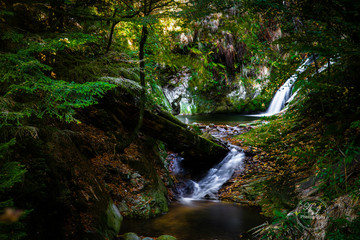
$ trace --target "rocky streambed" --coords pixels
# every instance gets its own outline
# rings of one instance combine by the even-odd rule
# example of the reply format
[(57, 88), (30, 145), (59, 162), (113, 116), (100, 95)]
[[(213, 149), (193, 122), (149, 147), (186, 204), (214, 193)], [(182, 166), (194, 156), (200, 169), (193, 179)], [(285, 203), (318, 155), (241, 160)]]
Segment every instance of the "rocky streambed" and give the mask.
[(245, 156), (241, 170), (235, 171), (233, 175), (221, 188), (218, 193), (218, 198), (223, 201), (236, 203), (247, 206), (258, 206), (260, 198), (259, 195), (254, 194), (254, 185), (260, 181), (264, 181), (266, 178), (262, 177), (262, 174), (259, 174), (263, 169), (264, 162), (262, 160), (266, 157), (266, 153), (259, 153), (256, 148), (249, 146), (244, 146), (240, 139), (236, 137), (257, 127), (269, 123), (266, 121), (253, 121), (255, 122), (237, 124), (232, 126), (224, 124), (210, 124), (196, 123), (192, 126), (201, 130), (202, 134), (208, 137), (210, 136), (219, 140), (229, 145), (240, 147), (245, 154)]
[[(175, 189), (168, 195), (175, 196), (180, 201), (173, 201), (169, 207), (169, 213), (157, 218), (148, 220), (141, 220), (132, 219), (124, 220), (122, 234), (132, 231), (141, 236), (155, 236), (163, 234), (169, 234), (175, 236), (179, 239), (187, 240), (194, 239), (241, 239), (240, 235), (252, 228), (264, 222), (264, 218), (258, 213), (258, 209), (250, 207), (257, 204), (251, 204), (249, 200), (246, 205), (240, 205), (236, 203), (244, 203), (237, 199), (226, 198), (224, 194), (227, 188), (233, 185), (235, 180), (247, 173), (256, 164), (253, 160), (251, 151), (246, 151), (246, 156), (241, 166), (244, 166), (233, 174), (232, 178), (223, 186), (219, 193), (218, 198), (222, 200), (226, 200), (228, 203), (204, 199), (200, 200), (184, 200), (180, 198), (181, 192), (185, 189), (191, 176), (181, 166), (182, 159), (179, 154), (168, 152), (167, 162), (169, 171), (174, 177)], [(221, 145), (226, 145), (231, 148), (238, 147), (240, 143), (235, 137), (252, 129), (263, 122), (258, 121), (254, 123), (232, 125), (218, 124), (205, 124), (197, 123), (190, 126), (193, 130), (204, 137), (209, 138)], [(121, 239), (126, 239), (126, 235), (121, 235)]]

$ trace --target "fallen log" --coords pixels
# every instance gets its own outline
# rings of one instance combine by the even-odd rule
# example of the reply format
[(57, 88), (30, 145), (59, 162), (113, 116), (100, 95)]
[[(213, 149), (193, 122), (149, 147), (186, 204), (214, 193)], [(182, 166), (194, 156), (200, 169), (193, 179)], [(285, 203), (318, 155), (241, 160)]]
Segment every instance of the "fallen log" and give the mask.
[[(171, 122), (171, 118), (165, 118), (149, 111), (145, 111), (142, 126), (140, 130), (143, 133), (166, 143), (169, 149), (170, 149), (184, 157), (183, 166), (192, 173), (197, 171), (201, 172), (210, 168), (216, 164), (224, 158), (228, 151), (226, 147), (220, 145), (210, 140), (200, 136), (186, 128), (183, 124), (179, 124), (177, 119)], [(138, 118), (138, 108), (129, 104), (122, 103), (112, 109), (113, 114), (131, 129)]]

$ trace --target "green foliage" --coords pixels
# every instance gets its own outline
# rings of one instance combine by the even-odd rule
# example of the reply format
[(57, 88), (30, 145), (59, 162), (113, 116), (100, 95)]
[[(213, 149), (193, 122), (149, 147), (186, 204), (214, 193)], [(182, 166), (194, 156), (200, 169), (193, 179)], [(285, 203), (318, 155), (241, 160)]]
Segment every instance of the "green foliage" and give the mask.
[(248, 98), (243, 101), (241, 101), (237, 104), (235, 105), (236, 109), (237, 112), (241, 113), (252, 112), (261, 111), (265, 111), (266, 109), (266, 107), (271, 100), (271, 97), (267, 97), (266, 95), (259, 95), (253, 99)]
[(262, 225), (253, 233), (260, 236), (260, 239), (265, 239), (269, 240), (276, 239), (286, 239), (290, 240), (292, 239), (296, 239), (301, 236), (303, 230), (297, 223), (297, 222), (295, 214), (291, 212), (289, 213), (279, 211), (275, 210), (274, 213), (274, 221), (269, 225)]
[[(27, 170), (18, 162), (7, 161), (8, 156), (11, 151), (10, 149), (15, 143), (15, 138), (10, 141), (5, 143), (0, 143), (0, 191), (1, 195), (0, 200), (0, 214), (2, 214), (2, 210), (6, 208), (13, 207), (13, 200), (7, 198), (11, 189), (15, 184), (23, 181), (23, 177)], [(24, 225), (21, 221), (19, 221), (12, 223), (8, 223), (0, 222), (0, 240), (11, 239), (20, 239), (26, 236)]]
[(15, 139), (13, 139), (8, 142), (0, 144), (0, 160), (1, 165), (0, 174), (0, 192), (3, 193), (14, 185), (15, 183), (20, 182), (24, 179), (22, 178), (26, 171), (20, 163), (16, 162), (10, 162), (6, 161), (6, 155), (7, 155), (11, 152), (9, 148), (15, 144)]
[(281, 23), (282, 29), (289, 34), (280, 41), (287, 50), (292, 49), (300, 52), (317, 53), (327, 58), (357, 54), (358, 44), (357, 44), (360, 25), (357, 20), (356, 13), (359, 9), (359, 4), (352, 4), (350, 1), (344, 0), (334, 2), (322, 1), (315, 2), (306, 0), (304, 1), (283, 2), (274, 0), (269, 1), (249, 0), (244, 2), (249, 10), (262, 13), (265, 18), (277, 21)]
[[(96, 97), (100, 97), (107, 91), (115, 87), (114, 84), (103, 82), (94, 82), (80, 83), (68, 82), (56, 79), (51, 67), (44, 60), (46, 52), (52, 52), (53, 56), (59, 51), (63, 51), (66, 49), (76, 48), (88, 42), (88, 38), (84, 39), (66, 40), (48, 40), (43, 43), (29, 42), (29, 48), (21, 49), (16, 53), (2, 53), (0, 56), (0, 67), (2, 92), (1, 105), (1, 125), (16, 124), (20, 124), (21, 119), (33, 116), (40, 118), (44, 116), (56, 117), (68, 121), (74, 121), (75, 108), (82, 108), (97, 103)], [(69, 40), (69, 46), (66, 45)], [(36, 58), (40, 55), (40, 59)]]
[(24, 231), (24, 224), (20, 222), (17, 222), (13, 223), (11, 225), (5, 224), (0, 223), (0, 240), (15, 240), (24, 239), (27, 235)]
[(2, 165), (2, 168), (0, 174), (0, 178), (1, 182), (0, 187), (0, 192), (4, 192), (7, 189), (11, 188), (15, 183), (20, 182), (23, 180), (23, 176), (26, 171), (27, 170), (24, 170), (22, 165), (19, 164), (21, 163), (15, 162), (7, 162)]
[(324, 193), (324, 197), (328, 199), (332, 199), (342, 195), (349, 194), (354, 196), (358, 196), (360, 187), (360, 178), (358, 177), (349, 180), (349, 174), (352, 174), (356, 165), (357, 158), (360, 154), (360, 147), (352, 145), (345, 145), (344, 152), (339, 147), (336, 149), (331, 148), (326, 151), (323, 156), (319, 156), (317, 163), (320, 169), (322, 169), (317, 172), (322, 181), (319, 187)]
[[(326, 238), (330, 240), (355, 240), (359, 238), (360, 232), (360, 218), (358, 217), (353, 220), (354, 221), (349, 221), (348, 218), (344, 217), (346, 218), (330, 219), (330, 226), (329, 226)], [(359, 211), (358, 216), (360, 213)]]

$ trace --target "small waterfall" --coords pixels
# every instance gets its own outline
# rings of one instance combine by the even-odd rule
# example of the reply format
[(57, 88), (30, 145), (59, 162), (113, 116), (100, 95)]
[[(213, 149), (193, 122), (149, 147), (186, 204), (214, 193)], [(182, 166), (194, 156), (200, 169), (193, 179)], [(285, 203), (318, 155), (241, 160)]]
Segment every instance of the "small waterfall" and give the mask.
[(183, 173), (184, 170), (182, 169), (181, 164), (181, 162), (185, 159), (173, 153), (167, 156), (167, 160), (170, 162), (169, 171), (174, 174), (174, 175)]
[(242, 165), (245, 155), (241, 150), (234, 147), (222, 161), (216, 166), (208, 171), (207, 175), (204, 178), (197, 182), (190, 180), (187, 185), (187, 191), (184, 191), (182, 198), (183, 201), (205, 199), (203, 198), (212, 199), (217, 199), (217, 193), (223, 184), (231, 178), (236, 169), (241, 169)]
[(307, 58), (305, 62), (296, 70), (296, 73), (291, 76), (278, 90), (272, 100), (266, 112), (262, 114), (258, 114), (261, 115), (270, 116), (280, 112), (284, 107), (286, 102), (288, 101), (291, 96), (292, 89), (293, 85), (297, 79), (299, 74), (303, 73), (306, 69), (308, 65), (310, 65), (313, 61), (313, 57), (309, 57), (311, 58)]
[(295, 82), (297, 77), (295, 73), (294, 75), (287, 80), (278, 90), (272, 100), (266, 112), (265, 111), (265, 115), (273, 115), (281, 111), (285, 105), (286, 102), (289, 98), (291, 94), (291, 90), (294, 82)]

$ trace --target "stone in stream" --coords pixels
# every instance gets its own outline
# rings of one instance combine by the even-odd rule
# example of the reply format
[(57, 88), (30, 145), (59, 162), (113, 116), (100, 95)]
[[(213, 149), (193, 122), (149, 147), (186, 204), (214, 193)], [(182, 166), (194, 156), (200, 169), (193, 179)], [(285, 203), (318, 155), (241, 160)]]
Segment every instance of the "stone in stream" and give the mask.
[(128, 233), (126, 233), (122, 236), (123, 240), (141, 240), (141, 239), (136, 233), (130, 232)]
[(105, 230), (105, 234), (108, 236), (113, 236), (120, 231), (120, 229), (123, 218), (119, 211), (119, 210), (115, 204), (111, 201), (110, 202), (106, 211), (107, 221), (107, 230)]
[(221, 127), (217, 127), (217, 130), (221, 132), (225, 132), (226, 130), (226, 129)]

